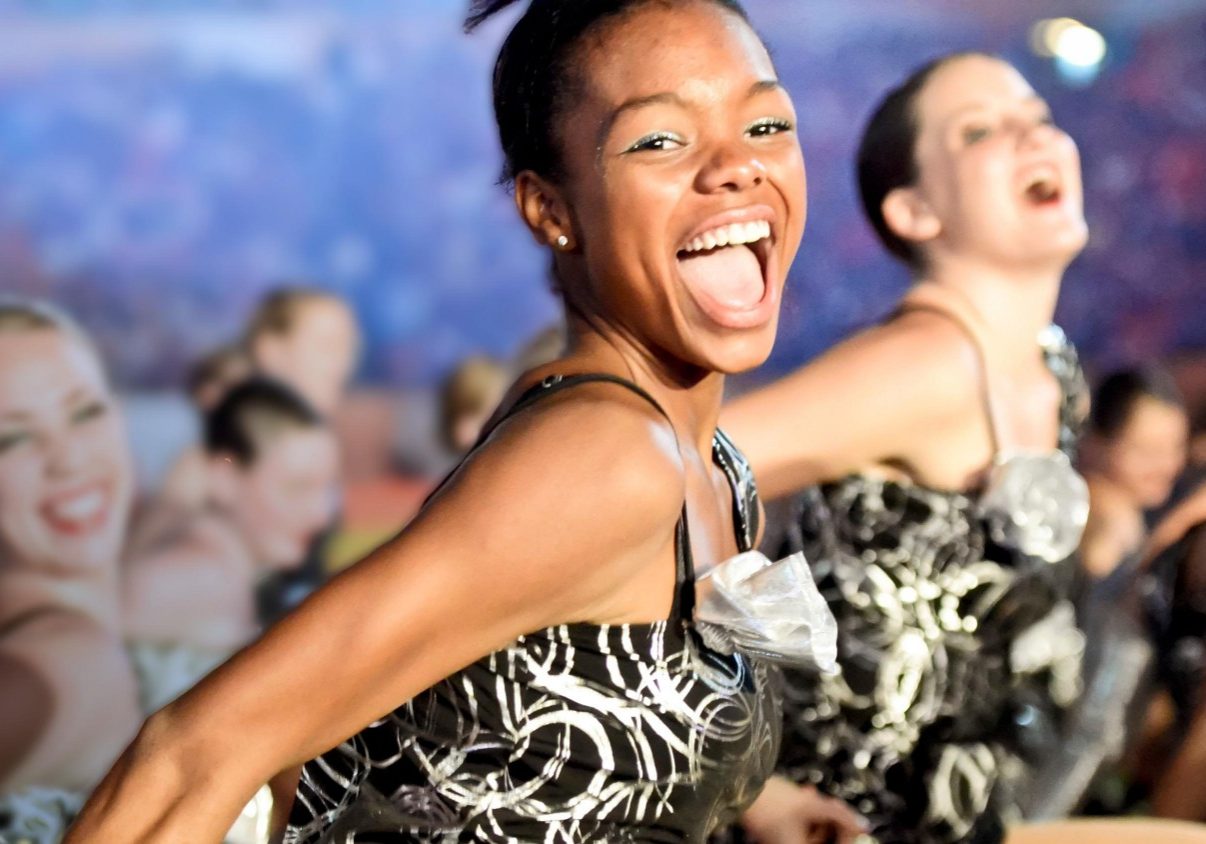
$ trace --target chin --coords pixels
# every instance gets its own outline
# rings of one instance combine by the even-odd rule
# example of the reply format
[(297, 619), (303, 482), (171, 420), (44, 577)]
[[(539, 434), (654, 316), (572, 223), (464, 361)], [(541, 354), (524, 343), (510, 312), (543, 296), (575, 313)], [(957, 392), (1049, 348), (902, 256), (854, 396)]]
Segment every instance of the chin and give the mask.
[(772, 352), (776, 333), (776, 325), (772, 324), (754, 331), (742, 332), (740, 335), (718, 338), (706, 354), (701, 355), (705, 368), (727, 375), (740, 374), (756, 368), (764, 364)]
[(1158, 489), (1153, 488), (1142, 493), (1141, 496), (1141, 505), (1144, 510), (1151, 510), (1160, 507), (1168, 498), (1171, 493), (1171, 486)]

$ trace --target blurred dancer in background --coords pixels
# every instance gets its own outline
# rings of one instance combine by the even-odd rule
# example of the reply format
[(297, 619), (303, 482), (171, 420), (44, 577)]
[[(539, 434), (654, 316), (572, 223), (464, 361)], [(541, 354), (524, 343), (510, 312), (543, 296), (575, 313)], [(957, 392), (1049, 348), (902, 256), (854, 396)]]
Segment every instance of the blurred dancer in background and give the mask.
[(1025, 780), (1054, 740), (1061, 710), (1077, 698), (1083, 637), (1074, 624), (1069, 582), (1087, 504), (1086, 488), (1070, 463), (1088, 398), (1075, 353), (1051, 322), (1064, 270), (1087, 242), (1075, 143), (1053, 123), (1048, 107), (1013, 66), (984, 54), (956, 54), (925, 65), (885, 97), (869, 121), (858, 153), (858, 180), (865, 211), (884, 245), (911, 268), (916, 282), (887, 321), (855, 336), (783, 380), (734, 402), (724, 424), (747, 452), (765, 494), (799, 494), (786, 551), (804, 549), (838, 621), (840, 674), (791, 674), (783, 767), (797, 780), (844, 799), (870, 819), (878, 842), (997, 842), (1003, 838), (1005, 821), (1020, 818)]
[(1091, 495), (1090, 515), (1082, 545), (1081, 561), (1087, 572), (1094, 578), (1105, 578), (1123, 561), (1141, 554), (1147, 535), (1146, 515), (1166, 502), (1185, 464), (1188, 446), (1189, 424), (1183, 401), (1171, 377), (1161, 370), (1150, 369), (1115, 372), (1103, 380), (1094, 394), (1089, 430), (1082, 456)]
[(77, 325), (62, 313), (42, 303), (0, 297), (0, 841), (57, 842), (86, 795), (137, 729), (140, 722), (135, 677), (122, 645), (119, 624), (118, 564), (133, 490), (133, 470), (120, 411), (95, 348)]
[[(205, 451), (199, 444), (186, 448), (177, 458), (152, 496), (137, 510), (131, 531), (130, 546), (137, 550), (145, 541), (152, 541), (165, 525), (186, 518), (202, 510), (209, 492), (206, 485), (207, 476)], [(249, 377), (252, 371), (251, 361), (240, 345), (229, 345), (213, 350), (194, 363), (186, 379), (187, 395), (201, 418), (216, 406), (232, 387)]]
[(124, 626), (142, 682), (144, 712), (150, 713), (163, 706), (256, 636), (260, 628), (255, 599), (258, 583), (271, 573), (300, 567), (315, 537), (331, 523), (338, 494), (338, 456), (335, 438), (321, 417), (287, 386), (257, 377), (232, 388), (205, 419), (205, 445), (208, 499), (198, 513), (156, 539), (128, 561), (124, 574)]
[(336, 412), (359, 360), (361, 344), (360, 332), (354, 315), (342, 297), (320, 288), (299, 286), (276, 288), (266, 295), (251, 318), (245, 335), (244, 346), (256, 371), (276, 379), (292, 388), (320, 414), (326, 417)]
[(504, 364), (488, 356), (472, 356), (461, 362), (446, 379), (441, 389), (439, 399), (439, 431), (444, 447), (453, 455), (462, 456), (475, 443), (484, 425), (496, 409), (511, 382), (512, 374)]

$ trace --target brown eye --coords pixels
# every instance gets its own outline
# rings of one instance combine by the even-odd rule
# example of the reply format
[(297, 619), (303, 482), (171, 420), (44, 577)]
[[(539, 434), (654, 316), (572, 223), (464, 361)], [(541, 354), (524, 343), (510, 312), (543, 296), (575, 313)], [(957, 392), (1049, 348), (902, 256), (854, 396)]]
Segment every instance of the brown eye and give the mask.
[(108, 409), (107, 405), (100, 401), (96, 401), (83, 405), (72, 414), (71, 420), (73, 424), (83, 424), (105, 415)]
[(26, 431), (18, 430), (0, 433), (0, 455), (14, 449), (21, 444), (29, 440), (30, 436)]
[(780, 118), (765, 118), (755, 122), (747, 130), (747, 134), (756, 137), (764, 137), (786, 132), (791, 132), (794, 128), (790, 121)]
[(963, 139), (966, 144), (970, 145), (982, 140), (990, 135), (990, 131), (988, 127), (980, 126), (974, 126), (963, 129)]
[(625, 151), (629, 153), (647, 151), (668, 151), (683, 146), (684, 142), (677, 135), (667, 132), (657, 132), (642, 138), (636, 142)]

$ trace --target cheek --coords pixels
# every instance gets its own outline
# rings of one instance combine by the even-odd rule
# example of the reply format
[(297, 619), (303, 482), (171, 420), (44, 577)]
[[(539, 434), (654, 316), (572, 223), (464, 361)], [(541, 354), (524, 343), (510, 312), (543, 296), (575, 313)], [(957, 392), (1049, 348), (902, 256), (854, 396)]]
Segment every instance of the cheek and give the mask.
[(1056, 142), (1058, 154), (1064, 161), (1074, 166), (1075, 168), (1072, 174), (1079, 179), (1080, 175), (1079, 164), (1080, 166), (1080, 155), (1078, 146), (1071, 136), (1061, 132)]
[(962, 183), (968, 187), (967, 191), (975, 201), (986, 201), (996, 204), (1012, 200), (1015, 165), (1014, 156), (998, 146), (985, 144), (978, 154), (969, 157), (961, 179)]
[(42, 545), (46, 540), (46, 532), (43, 528), (37, 510), (41, 492), (41, 480), (44, 475), (41, 462), (35, 455), (11, 456), (0, 462), (0, 541), (9, 546), (21, 556), (33, 550), (32, 545)]
[(133, 463), (124, 425), (120, 419), (114, 417), (97, 426), (92, 433), (89, 453), (95, 456), (96, 460), (106, 466), (106, 472), (117, 481), (123, 491), (133, 483)]
[[(788, 260), (792, 259), (797, 251), (804, 232), (807, 218), (808, 202), (807, 172), (802, 152), (798, 151), (776, 171), (776, 183), (782, 186), (781, 190), (787, 210), (789, 222)], [(784, 275), (788, 268), (783, 267)]]

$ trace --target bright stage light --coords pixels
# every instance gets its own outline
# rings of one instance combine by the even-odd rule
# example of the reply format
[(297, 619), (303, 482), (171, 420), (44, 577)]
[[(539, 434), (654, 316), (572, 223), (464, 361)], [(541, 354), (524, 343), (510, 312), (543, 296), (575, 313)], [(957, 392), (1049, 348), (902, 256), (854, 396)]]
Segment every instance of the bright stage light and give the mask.
[(1063, 17), (1038, 21), (1031, 29), (1030, 42), (1032, 50), (1038, 55), (1053, 59), (1062, 78), (1070, 84), (1079, 85), (1087, 84), (1097, 77), (1108, 50), (1105, 38), (1096, 30), (1072, 18)]

